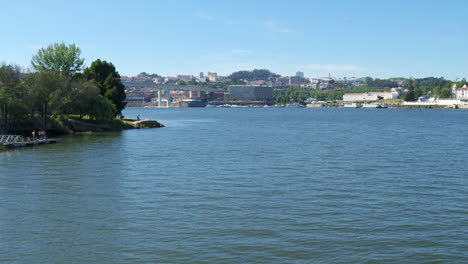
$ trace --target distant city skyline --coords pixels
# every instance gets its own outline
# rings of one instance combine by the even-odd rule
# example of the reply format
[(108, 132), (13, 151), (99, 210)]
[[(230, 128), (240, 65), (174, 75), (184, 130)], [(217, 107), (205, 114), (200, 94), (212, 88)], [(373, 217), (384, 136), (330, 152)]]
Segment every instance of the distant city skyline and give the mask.
[(461, 1), (406, 1), (398, 0), (385, 2), (365, 0), (361, 1), (239, 1), (232, 2), (208, 1), (80, 1), (76, 2), (50, 1), (26, 1), (16, 2), (0, 0), (4, 11), (0, 19), (3, 26), (0, 30), (3, 39), (0, 43), (0, 62), (11, 63), (27, 68), (33, 55), (40, 48), (55, 42), (74, 43), (81, 48), (86, 65), (99, 58), (113, 63), (121, 75), (134, 76), (141, 72), (156, 73), (165, 76), (174, 76), (182, 74), (197, 75), (201, 72), (215, 72), (222, 77), (239, 70), (268, 69), (283, 76), (293, 76), (298, 72), (303, 72), (306, 77), (359, 77), (370, 76), (375, 78), (412, 77), (418, 78), (432, 76), (454, 80), (468, 77), (465, 63), (468, 59), (466, 50), (468, 22), (462, 16), (468, 9), (468, 3)]

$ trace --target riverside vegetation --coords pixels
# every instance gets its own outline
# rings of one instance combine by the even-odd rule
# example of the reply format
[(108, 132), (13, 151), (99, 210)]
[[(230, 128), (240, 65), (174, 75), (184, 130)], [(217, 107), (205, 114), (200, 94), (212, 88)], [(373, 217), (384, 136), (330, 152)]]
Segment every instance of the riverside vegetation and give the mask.
[(3, 118), (0, 124), (0, 132), (29, 135), (32, 130), (42, 129), (46, 123), (48, 132), (54, 134), (64, 134), (76, 131), (112, 131), (149, 126), (154, 127), (163, 126), (158, 123), (148, 124), (141, 124), (129, 119), (123, 119), (122, 111), (125, 107), (125, 91), (119, 75), (112, 63), (106, 61), (96, 60), (89, 67), (85, 67), (80, 48), (73, 44), (55, 43), (45, 48), (40, 48), (31, 60), (32, 72), (26, 72), (17, 66), (4, 64), (0, 66), (0, 113)]

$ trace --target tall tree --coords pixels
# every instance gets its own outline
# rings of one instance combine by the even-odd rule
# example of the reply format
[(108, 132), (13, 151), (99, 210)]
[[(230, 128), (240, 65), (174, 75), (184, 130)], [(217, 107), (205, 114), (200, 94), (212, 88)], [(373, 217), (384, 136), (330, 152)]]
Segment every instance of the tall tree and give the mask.
[(72, 91), (74, 100), (70, 102), (67, 108), (70, 113), (74, 114), (78, 114), (80, 119), (82, 119), (86, 116), (92, 119), (103, 120), (110, 120), (114, 118), (115, 114), (115, 105), (106, 98), (100, 95), (100, 91), (96, 86), (96, 84), (92, 81), (88, 81), (84, 82), (73, 84), (73, 89)]
[(37, 53), (32, 57), (31, 63), (34, 69), (40, 72), (51, 71), (60, 72), (63, 76), (70, 77), (74, 77), (82, 71), (84, 63), (84, 59), (80, 58), (81, 52), (80, 48), (75, 45), (76, 44), (67, 45), (63, 43), (55, 43), (50, 45), (46, 48), (39, 49)]
[(44, 72), (38, 72), (27, 75), (25, 82), (30, 91), (31, 96), (30, 101), (32, 107), (31, 112), (41, 112), (45, 104), (49, 110), (53, 115), (61, 115), (63, 107), (72, 98), (66, 97), (67, 91), (66, 80), (58, 72), (52, 71), (48, 71)]
[(112, 63), (98, 59), (92, 63), (90, 67), (84, 70), (84, 76), (86, 80), (94, 80), (96, 83), (101, 95), (110, 100), (115, 106), (115, 115), (122, 116), (122, 111), (125, 107), (126, 103), (124, 101), (126, 97), (125, 91), (125, 87), (122, 82), (119, 74)]
[(13, 87), (19, 84), (21, 80), (21, 69), (19, 66), (9, 65), (4, 64), (0, 66), (0, 86), (6, 86)]
[(408, 82), (408, 86), (407, 90), (408, 90), (404, 95), (404, 100), (407, 101), (416, 101), (415, 91), (413, 81), (413, 79), (410, 79)]
[(8, 65), (2, 65), (0, 69), (0, 132), (6, 132), (6, 125), (3, 119), (5, 110), (6, 110), (8, 122), (8, 128), (10, 132), (15, 131), (22, 126), (28, 121), (29, 108), (30, 104), (30, 96), (27, 88), (21, 81), (22, 71), (18, 66)]

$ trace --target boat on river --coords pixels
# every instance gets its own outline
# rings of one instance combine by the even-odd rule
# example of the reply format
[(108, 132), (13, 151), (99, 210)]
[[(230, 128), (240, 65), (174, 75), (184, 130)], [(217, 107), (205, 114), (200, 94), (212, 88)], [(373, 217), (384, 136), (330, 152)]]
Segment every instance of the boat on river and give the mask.
[(300, 104), (296, 103), (292, 103), (294, 104), (290, 104), (286, 105), (286, 107), (291, 108), (304, 108), (304, 106)]
[(347, 108), (359, 108), (359, 105), (356, 103), (351, 103), (347, 104), (343, 104), (345, 105), (342, 107)]
[(366, 108), (386, 108), (384, 107), (379, 103), (366, 103), (368, 104), (363, 104), (363, 106), (361, 107)]

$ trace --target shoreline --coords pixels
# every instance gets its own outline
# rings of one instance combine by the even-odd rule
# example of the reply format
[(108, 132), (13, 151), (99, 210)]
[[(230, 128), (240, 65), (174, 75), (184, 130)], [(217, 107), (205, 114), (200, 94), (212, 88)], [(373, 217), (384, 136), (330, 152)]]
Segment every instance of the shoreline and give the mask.
[[(468, 110), (468, 106), (464, 106), (456, 105), (458, 106), (440, 105), (411, 105), (391, 104), (385, 103), (388, 109), (389, 108), (414, 109), (424, 109), (447, 110)], [(127, 108), (140, 108), (163, 109), (188, 109), (192, 108), (194, 109), (213, 108), (217, 107), (171, 107), (167, 108), (167, 107), (162, 108), (154, 107), (132, 106)], [(302, 108), (346, 108), (346, 107), (334, 105), (335, 104), (325, 105), (308, 106), (306, 105)], [(245, 106), (244, 108), (286, 108), (286, 106), (277, 106), (273, 105), (268, 107), (264, 107), (262, 104), (257, 106)], [(239, 108), (237, 107), (230, 107), (233, 108)], [(361, 107), (355, 107), (358, 108), (363, 108)]]
[(68, 119), (64, 127), (67, 132), (69, 132), (65, 134), (70, 134), (86, 132), (117, 132), (129, 129), (159, 128), (165, 127), (164, 125), (155, 120), (148, 119), (142, 120), (133, 119), (129, 118), (123, 118), (121, 119), (115, 119), (111, 121), (105, 122), (101, 122), (89, 120), (82, 120)]
[[(60, 120), (54, 120), (53, 122), (49, 122), (50, 125), (47, 129), (47, 136), (50, 137), (71, 135), (83, 133), (102, 132), (119, 132), (124, 130), (133, 129), (160, 128), (166, 127), (164, 125), (155, 120), (148, 119), (142, 120), (127, 118), (117, 118), (109, 121), (83, 120), (72, 119)], [(14, 135), (20, 135), (26, 138), (31, 136), (31, 132), (33, 129), (28, 128), (26, 129), (20, 129), (11, 131), (7, 134)]]

